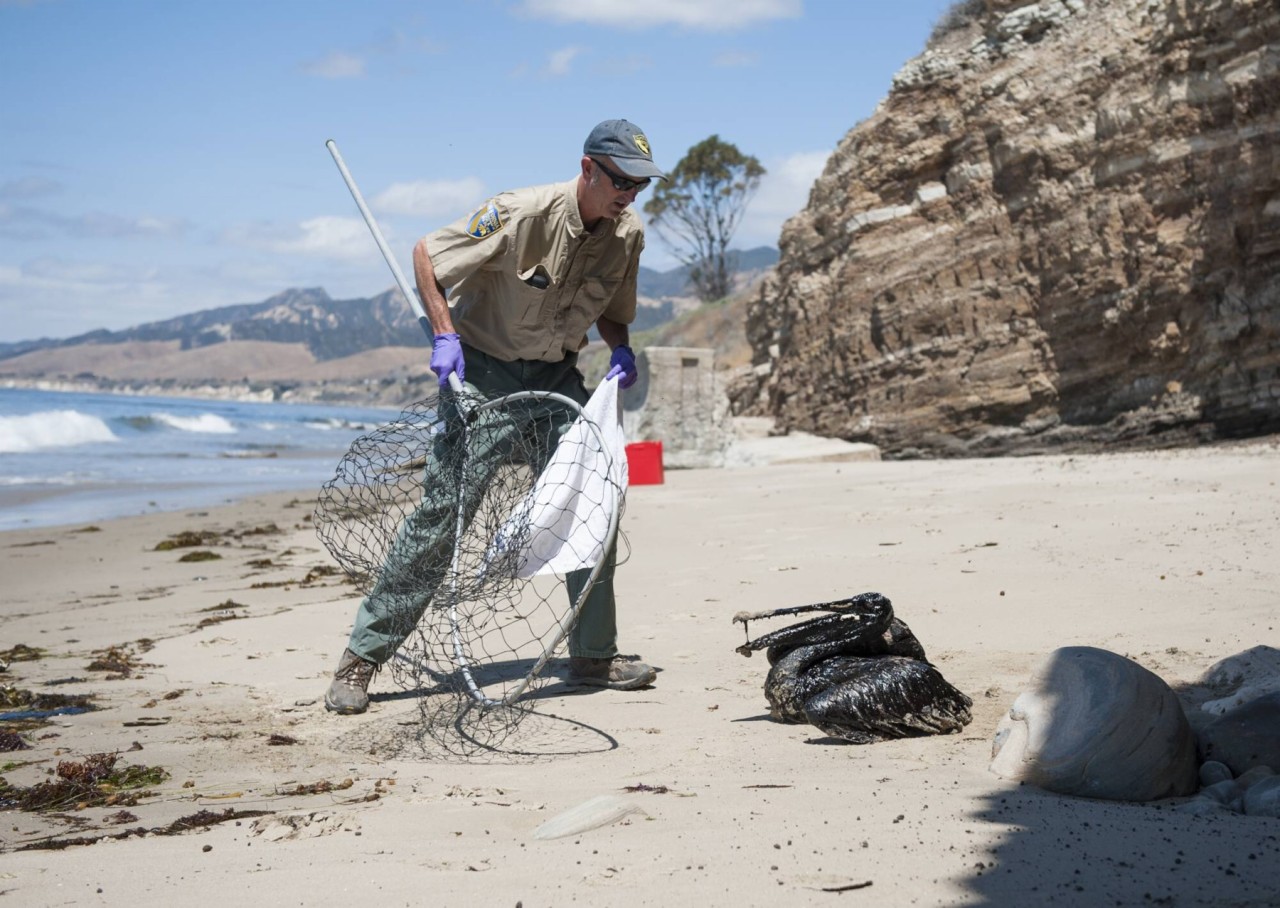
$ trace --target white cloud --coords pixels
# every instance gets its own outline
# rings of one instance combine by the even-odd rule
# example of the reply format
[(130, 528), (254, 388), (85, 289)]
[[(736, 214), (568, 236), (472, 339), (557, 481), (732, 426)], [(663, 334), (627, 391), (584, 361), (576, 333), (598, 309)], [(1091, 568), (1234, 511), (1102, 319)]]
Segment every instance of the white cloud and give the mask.
[(367, 226), (361, 218), (331, 216), (320, 216), (305, 220), (295, 226), (258, 223), (238, 226), (226, 232), (223, 239), (231, 243), (272, 253), (288, 255), (297, 254), (351, 260), (367, 258), (371, 253), (377, 255), (376, 246)]
[(359, 78), (365, 76), (365, 63), (362, 58), (351, 54), (339, 51), (334, 51), (319, 59), (302, 63), (300, 69), (304, 74), (321, 78), (334, 79)]
[(783, 223), (805, 207), (814, 182), (821, 174), (830, 155), (829, 151), (795, 153), (780, 160), (763, 162), (767, 171), (762, 180), (758, 191), (749, 204), (733, 245), (740, 248), (750, 248), (760, 245), (776, 246)]
[(357, 218), (338, 218), (332, 215), (325, 215), (318, 218), (309, 218), (301, 223), (291, 237), (281, 238), (273, 243), (273, 251), (288, 254), (315, 255), (323, 256), (327, 259), (366, 259), (376, 247), (365, 221)]
[(454, 181), (418, 181), (394, 184), (373, 198), (372, 207), (381, 213), (427, 218), (437, 221), (452, 220), (483, 200), (485, 185), (479, 178), (470, 177)]
[(582, 48), (570, 46), (553, 52), (550, 56), (546, 72), (553, 76), (563, 76), (569, 74), (573, 60), (582, 53)]
[(714, 30), (740, 28), (764, 21), (801, 16), (803, 9), (802, 0), (524, 0), (517, 9), (525, 15), (562, 22), (583, 22), (600, 25), (641, 28), (663, 25), (675, 25), (689, 28)]
[[(777, 246), (783, 223), (806, 207), (813, 184), (821, 174), (830, 155), (830, 151), (796, 152), (781, 159), (761, 161), (767, 170), (756, 193), (749, 202), (740, 224), (731, 241), (731, 248), (746, 250), (760, 246)], [(680, 264), (674, 252), (651, 227), (650, 239), (646, 244), (643, 265), (659, 270), (667, 270)]]

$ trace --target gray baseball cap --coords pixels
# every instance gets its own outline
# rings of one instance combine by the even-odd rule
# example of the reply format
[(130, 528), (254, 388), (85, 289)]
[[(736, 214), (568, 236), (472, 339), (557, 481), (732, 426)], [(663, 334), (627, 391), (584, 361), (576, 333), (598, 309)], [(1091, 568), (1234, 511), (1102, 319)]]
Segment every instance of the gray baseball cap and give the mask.
[(657, 178), (667, 180), (666, 174), (661, 171), (653, 161), (649, 142), (638, 126), (624, 119), (614, 119), (601, 122), (591, 131), (584, 144), (584, 154), (588, 156), (608, 156), (624, 175), (633, 179)]

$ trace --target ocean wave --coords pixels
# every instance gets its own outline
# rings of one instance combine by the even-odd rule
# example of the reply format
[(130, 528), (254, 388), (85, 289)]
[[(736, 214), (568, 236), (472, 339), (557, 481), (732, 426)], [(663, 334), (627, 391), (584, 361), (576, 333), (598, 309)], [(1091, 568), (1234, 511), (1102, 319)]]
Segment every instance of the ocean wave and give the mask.
[(0, 453), (22, 453), (53, 448), (69, 447), (83, 444), (119, 441), (117, 437), (102, 419), (72, 410), (56, 410), (39, 412), (21, 416), (0, 417)]
[(321, 419), (308, 419), (303, 421), (303, 425), (312, 429), (328, 431), (329, 430), (364, 431), (377, 427), (375, 423), (333, 417)]
[(24, 475), (10, 475), (0, 476), (0, 486), (75, 486), (81, 484), (82, 479), (70, 474), (53, 476), (39, 475), (30, 476)]
[(193, 433), (210, 434), (233, 434), (237, 431), (234, 425), (224, 417), (209, 413), (205, 413), (193, 416), (178, 416), (162, 412), (158, 412), (146, 417), (155, 425)]

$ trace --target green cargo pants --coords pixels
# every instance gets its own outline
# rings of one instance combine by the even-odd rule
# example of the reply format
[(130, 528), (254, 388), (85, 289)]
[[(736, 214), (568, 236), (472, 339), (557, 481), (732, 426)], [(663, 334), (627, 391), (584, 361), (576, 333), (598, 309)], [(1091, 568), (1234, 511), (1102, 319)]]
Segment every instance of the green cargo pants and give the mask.
[[(388, 661), (415, 628), (449, 567), (457, 515), (459, 482), (466, 480), (464, 488), (482, 490), (487, 473), (509, 453), (517, 433), (536, 433), (546, 462), (556, 443), (572, 423), (573, 416), (565, 407), (551, 408), (533, 403), (497, 430), (473, 429), (466, 477), (458, 455), (463, 423), (451, 391), (444, 389), (439, 403), (446, 428), (436, 438), (424, 472), (422, 502), (403, 524), (379, 574), (378, 582), (359, 606), (348, 646), (354, 654), (380, 665)], [(464, 345), (467, 389), (491, 397), (523, 390), (552, 391), (584, 405), (589, 397), (573, 353), (558, 363), (499, 360)], [(568, 638), (570, 656), (611, 658), (617, 654), (616, 607), (613, 584), (617, 545), (611, 548)], [(591, 574), (586, 569), (570, 573), (566, 579), (570, 602), (576, 601)], [(478, 504), (478, 495), (462, 503), (468, 518)]]

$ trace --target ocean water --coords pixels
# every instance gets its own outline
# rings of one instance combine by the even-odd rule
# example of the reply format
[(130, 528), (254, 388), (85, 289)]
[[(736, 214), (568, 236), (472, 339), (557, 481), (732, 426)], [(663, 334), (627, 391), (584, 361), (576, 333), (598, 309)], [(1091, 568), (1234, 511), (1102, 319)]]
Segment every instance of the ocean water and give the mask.
[(299, 404), (263, 403), (12, 389), (0, 389), (0, 530), (92, 522), (120, 516), (214, 505), (261, 493), (279, 491), (318, 492), (355, 438), (395, 418), (396, 410)]

